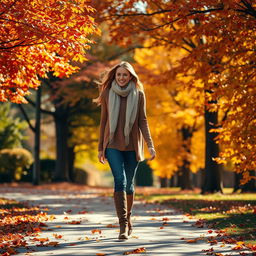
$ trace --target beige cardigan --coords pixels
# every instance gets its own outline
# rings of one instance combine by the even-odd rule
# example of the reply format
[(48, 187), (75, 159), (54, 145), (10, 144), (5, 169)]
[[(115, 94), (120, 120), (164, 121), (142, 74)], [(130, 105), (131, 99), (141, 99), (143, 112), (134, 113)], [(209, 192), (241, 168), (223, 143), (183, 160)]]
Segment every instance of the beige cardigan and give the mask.
[[(132, 142), (136, 155), (137, 161), (144, 161), (144, 152), (143, 137), (149, 149), (150, 147), (154, 148), (150, 132), (146, 115), (146, 104), (145, 95), (143, 91), (139, 91), (139, 96), (138, 109), (135, 121), (131, 131), (130, 138), (132, 138)], [(103, 151), (103, 155), (105, 155), (105, 151), (109, 142), (108, 140), (109, 136), (109, 130), (108, 107), (108, 101), (109, 89), (106, 89), (102, 94), (101, 112), (100, 131), (99, 141), (98, 148), (99, 151)]]

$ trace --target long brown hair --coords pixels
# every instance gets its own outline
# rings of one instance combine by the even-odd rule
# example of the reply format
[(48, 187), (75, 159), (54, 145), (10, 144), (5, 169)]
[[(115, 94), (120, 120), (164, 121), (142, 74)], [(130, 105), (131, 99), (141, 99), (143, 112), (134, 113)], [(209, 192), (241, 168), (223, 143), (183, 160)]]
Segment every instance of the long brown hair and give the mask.
[(102, 82), (99, 83), (99, 88), (100, 94), (99, 92), (99, 97), (94, 100), (98, 105), (100, 105), (102, 100), (102, 94), (104, 90), (111, 87), (111, 84), (112, 82), (115, 78), (116, 70), (120, 67), (122, 67), (128, 70), (132, 77), (132, 79), (135, 83), (135, 84), (138, 89), (138, 90), (143, 91), (143, 86), (138, 77), (138, 76), (135, 71), (131, 64), (125, 61), (122, 61), (122, 62), (118, 64), (113, 67), (108, 71), (107, 71), (103, 77)]

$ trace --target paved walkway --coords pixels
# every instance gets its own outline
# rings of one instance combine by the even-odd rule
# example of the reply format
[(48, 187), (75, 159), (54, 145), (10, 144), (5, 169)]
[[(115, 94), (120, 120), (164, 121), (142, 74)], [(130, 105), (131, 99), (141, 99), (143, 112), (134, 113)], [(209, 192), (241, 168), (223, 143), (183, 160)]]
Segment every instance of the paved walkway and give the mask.
[[(54, 214), (56, 218), (47, 222), (48, 227), (40, 234), (41, 238), (49, 238), (50, 242), (58, 242), (58, 246), (38, 247), (35, 242), (29, 240), (30, 246), (35, 251), (29, 254), (20, 249), (21, 255), (44, 256), (48, 255), (69, 256), (77, 255), (90, 256), (114, 256), (125, 255), (124, 252), (130, 252), (139, 248), (144, 248), (145, 252), (138, 253), (134, 255), (169, 256), (186, 256), (207, 255), (206, 251), (202, 251), (213, 247), (214, 251), (213, 255), (220, 253), (219, 255), (239, 255), (239, 252), (230, 249), (235, 246), (227, 244), (224, 246), (219, 243), (213, 246), (206, 242), (205, 237), (210, 235), (207, 228), (197, 228), (191, 225), (196, 221), (188, 218), (172, 209), (156, 204), (149, 204), (139, 201), (135, 201), (133, 218), (134, 228), (134, 232), (129, 240), (120, 242), (117, 238), (118, 234), (117, 220), (114, 214), (114, 207), (112, 198), (100, 195), (98, 190), (93, 190), (82, 192), (58, 191), (14, 188), (0, 188), (0, 197), (19, 200), (20, 201), (27, 201), (33, 205), (40, 205), (40, 206), (49, 208), (48, 215)], [(73, 221), (74, 225), (69, 223)]]

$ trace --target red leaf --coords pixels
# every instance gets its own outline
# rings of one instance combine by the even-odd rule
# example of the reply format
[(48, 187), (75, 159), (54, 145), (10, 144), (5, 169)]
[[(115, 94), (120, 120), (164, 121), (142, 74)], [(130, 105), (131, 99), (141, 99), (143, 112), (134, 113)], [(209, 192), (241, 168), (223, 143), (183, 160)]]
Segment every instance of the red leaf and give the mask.
[(47, 227), (48, 225), (44, 223), (40, 222), (39, 225), (41, 227)]
[(101, 234), (102, 232), (102, 231), (98, 229), (95, 229), (91, 230), (91, 232), (92, 234), (97, 233)]
[(131, 251), (127, 251), (122, 254), (124, 255), (137, 254), (146, 252), (146, 249), (143, 247), (139, 248), (136, 249)]

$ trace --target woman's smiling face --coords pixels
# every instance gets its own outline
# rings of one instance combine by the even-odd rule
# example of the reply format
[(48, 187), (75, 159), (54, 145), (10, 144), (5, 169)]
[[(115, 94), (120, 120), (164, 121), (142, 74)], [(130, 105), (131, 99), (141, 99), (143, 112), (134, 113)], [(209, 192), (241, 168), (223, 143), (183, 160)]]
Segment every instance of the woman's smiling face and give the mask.
[(116, 81), (119, 86), (122, 87), (128, 84), (131, 78), (131, 76), (130, 72), (126, 69), (122, 67), (118, 67), (116, 71), (115, 78)]

